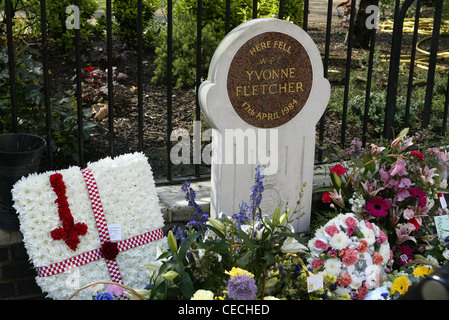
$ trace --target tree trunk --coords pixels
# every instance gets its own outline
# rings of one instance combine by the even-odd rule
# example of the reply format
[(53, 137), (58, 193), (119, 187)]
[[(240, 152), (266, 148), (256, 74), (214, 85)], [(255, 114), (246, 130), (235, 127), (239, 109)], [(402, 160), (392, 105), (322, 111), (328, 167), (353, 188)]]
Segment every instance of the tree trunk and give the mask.
[(373, 13), (366, 13), (366, 8), (371, 5), (375, 5), (376, 1), (374, 0), (353, 0), (357, 1), (355, 14), (353, 34), (353, 47), (365, 48), (365, 49), (369, 47), (370, 39), (370, 33), (371, 29), (366, 28), (366, 22), (368, 18)]

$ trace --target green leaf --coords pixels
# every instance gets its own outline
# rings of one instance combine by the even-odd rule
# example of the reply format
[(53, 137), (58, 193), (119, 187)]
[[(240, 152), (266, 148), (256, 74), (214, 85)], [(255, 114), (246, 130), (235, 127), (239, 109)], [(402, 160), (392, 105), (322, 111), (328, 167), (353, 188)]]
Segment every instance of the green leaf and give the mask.
[(195, 289), (193, 285), (192, 281), (188, 273), (184, 273), (180, 275), (179, 276), (179, 287), (182, 293), (186, 298), (187, 299), (191, 300), (190, 299), (193, 295), (195, 293)]
[(223, 239), (219, 241), (210, 249), (213, 251), (219, 254), (226, 254), (228, 251), (229, 247), (229, 243), (224, 239)]
[(245, 232), (241, 230), (237, 230), (237, 232), (240, 237), (243, 241), (245, 245), (247, 245), (250, 250), (253, 251), (255, 250), (254, 242), (248, 236)]
[(181, 246), (178, 252), (178, 254), (180, 257), (184, 257), (185, 256), (187, 251), (190, 247), (193, 241), (203, 234), (200, 232), (196, 232), (188, 236)]
[(243, 255), (237, 260), (237, 266), (243, 268), (245, 268), (249, 261), (251, 254), (252, 253), (248, 252)]

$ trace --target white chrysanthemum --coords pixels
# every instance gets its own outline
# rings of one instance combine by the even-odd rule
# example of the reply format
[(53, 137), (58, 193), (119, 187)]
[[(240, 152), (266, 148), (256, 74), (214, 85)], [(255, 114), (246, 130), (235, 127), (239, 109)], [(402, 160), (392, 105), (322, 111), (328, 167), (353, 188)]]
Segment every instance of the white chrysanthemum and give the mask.
[(363, 227), (359, 230), (363, 233), (364, 237), (364, 241), (365, 239), (370, 247), (372, 245), (375, 243), (376, 239), (375, 234), (373, 230), (366, 227)]
[(383, 260), (385, 263), (390, 260), (390, 247), (388, 243), (382, 243), (379, 249), (379, 254), (382, 256)]
[(329, 244), (332, 248), (336, 250), (340, 250), (348, 246), (349, 242), (349, 238), (345, 233), (341, 232), (339, 232), (333, 236), (329, 242)]
[(333, 258), (331, 259), (327, 259), (324, 264), (325, 270), (327, 273), (337, 276), (340, 274), (342, 265), (341, 261), (339, 259), (335, 259)]

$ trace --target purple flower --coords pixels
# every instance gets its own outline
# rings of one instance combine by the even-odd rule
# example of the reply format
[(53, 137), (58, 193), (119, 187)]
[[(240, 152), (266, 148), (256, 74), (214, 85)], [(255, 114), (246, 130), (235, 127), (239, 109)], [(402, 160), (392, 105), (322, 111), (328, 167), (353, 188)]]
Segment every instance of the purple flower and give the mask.
[(247, 275), (238, 275), (229, 279), (227, 287), (228, 296), (234, 300), (254, 300), (257, 295), (257, 287), (255, 281), (251, 276)]
[(114, 296), (110, 293), (108, 292), (104, 292), (106, 293), (101, 293), (96, 296), (95, 299), (96, 300), (114, 300)]
[(381, 197), (379, 197), (372, 199), (368, 200), (368, 201), (366, 205), (366, 209), (369, 213), (375, 217), (384, 217), (388, 214), (389, 204), (386, 200)]
[(403, 246), (398, 246), (399, 262), (403, 265), (405, 265), (413, 259), (413, 252), (411, 248), (407, 245), (401, 245)]

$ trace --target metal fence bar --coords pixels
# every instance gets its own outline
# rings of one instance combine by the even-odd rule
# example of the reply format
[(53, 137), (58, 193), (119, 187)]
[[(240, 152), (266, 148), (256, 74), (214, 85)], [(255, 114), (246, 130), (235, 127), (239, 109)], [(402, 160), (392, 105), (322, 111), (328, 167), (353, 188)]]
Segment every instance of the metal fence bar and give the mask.
[(17, 132), (18, 128), (16, 92), (15, 71), (14, 45), (13, 41), (12, 24), (13, 15), (12, 4), (12, 0), (6, 0), (5, 4), (6, 20), (7, 37), (8, 53), (8, 63), (9, 69), (10, 89), (11, 105), (12, 123), (12, 131)]
[[(371, 95), (371, 89), (373, 70), (374, 54), (375, 50), (376, 36), (376, 30), (373, 26), (370, 33), (370, 48), (368, 62), (367, 80), (365, 96), (364, 116), (363, 120), (362, 137), (362, 145), (365, 146), (366, 142), (367, 130), (369, 119), (369, 110)], [(374, 5), (378, 6), (379, 2), (380, 1), (376, 0)]]
[(137, 92), (138, 100), (137, 104), (138, 114), (138, 150), (143, 151), (144, 142), (143, 141), (143, 79), (143, 13), (142, 0), (137, 0), (137, 37), (138, 41), (137, 56), (137, 67), (138, 71), (137, 88)]
[(258, 10), (258, 0), (253, 0), (252, 7), (252, 18), (255, 19), (257, 18)]
[(230, 24), (231, 6), (231, 0), (226, 0), (225, 7), (225, 34), (228, 34), (230, 31)]
[[(323, 63), (324, 76), (327, 80), (328, 77), (329, 62), (330, 50), (330, 46), (331, 32), (332, 20), (333, 0), (328, 0), (327, 16), (326, 25), (326, 34), (325, 47)], [(320, 120), (319, 125), (319, 142), (323, 143), (324, 139), (324, 135), (326, 115), (326, 110), (325, 110)], [(317, 161), (322, 163), (323, 159), (323, 150), (319, 147), (317, 155)]]
[[(75, 39), (74, 37), (75, 45), (75, 59), (76, 81), (76, 90), (77, 112), (78, 138), (78, 153), (79, 157), (78, 161), (80, 167), (84, 167), (84, 155), (83, 132), (83, 116), (82, 103), (83, 99), (82, 94), (82, 85), (80, 49), (80, 29), (75, 27)], [(74, 5), (79, 8), (79, 0), (74, 0)]]
[(340, 142), (341, 146), (345, 146), (346, 135), (347, 115), (348, 111), (349, 95), (350, 80), (351, 66), (352, 56), (353, 36), (355, 9), (355, 1), (351, 1), (351, 10), (349, 27), (347, 37), (346, 69), (345, 74), (345, 86), (343, 104), (343, 113), (341, 131), (341, 140)]
[(108, 85), (108, 110), (109, 132), (109, 144), (110, 156), (114, 158), (115, 153), (114, 146), (114, 95), (113, 74), (112, 53), (113, 55), (112, 46), (112, 0), (106, 0), (106, 16), (107, 38), (107, 65), (108, 75), (107, 79)]
[(43, 86), (44, 94), (45, 112), (46, 128), (46, 132), (47, 154), (46, 152), (47, 169), (49, 170), (53, 169), (52, 139), (52, 129), (51, 112), (50, 99), (49, 84), (48, 55), (47, 27), (46, 6), (46, 0), (40, 0), (41, 17), (42, 49), (43, 80), (44, 80)]
[(303, 17), (303, 27), (302, 25), (303, 30), (307, 32), (308, 24), (309, 5), (309, 0), (305, 0), (304, 2)]
[(409, 76), (407, 92), (406, 101), (406, 107), (404, 119), (404, 126), (407, 127), (409, 126), (410, 107), (411, 101), (411, 97), (413, 86), (413, 80), (415, 67), (416, 49), (417, 41), (418, 37), (419, 23), (421, 3), (421, 0), (417, 0), (414, 24), (414, 29), (412, 41)]
[[(196, 93), (195, 97), (196, 101), (195, 110), (195, 120), (200, 122), (201, 118), (201, 110), (198, 97), (198, 91), (201, 84), (202, 68), (202, 14), (202, 7), (203, 3), (202, 0), (197, 0), (197, 24), (196, 59)], [(201, 141), (198, 141), (198, 143), (194, 144), (193, 157), (194, 168), (196, 177), (200, 178), (200, 163), (197, 163), (197, 159), (201, 159)], [(194, 130), (200, 130), (200, 128), (195, 127)], [(194, 135), (194, 138), (198, 137), (198, 135)]]
[(428, 74), (426, 91), (424, 109), (422, 125), (422, 128), (426, 128), (430, 122), (430, 117), (432, 105), (433, 90), (434, 86), (435, 78), (435, 73), (437, 57), (440, 29), (441, 21), (442, 17), (443, 3), (444, 0), (435, 0), (435, 8), (433, 29), (432, 36), (430, 53)]
[(442, 130), (441, 135), (444, 136), (446, 135), (447, 127), (447, 122), (449, 107), (449, 72), (448, 74), (448, 78), (446, 86), (446, 94), (445, 99), (444, 114), (443, 119)]
[(172, 180), (172, 166), (170, 157), (171, 143), (170, 135), (172, 130), (172, 53), (173, 23), (173, 5), (172, 0), (167, 0), (167, 129), (167, 135), (166, 139), (167, 149), (167, 180)]
[(386, 102), (386, 106), (384, 126), (384, 137), (388, 139), (393, 139), (393, 134), (392, 129), (394, 122), (397, 90), (398, 86), (399, 64), (402, 41), (402, 34), (405, 15), (407, 10), (415, 0), (406, 0), (401, 9), (400, 4), (400, 0), (396, 0), (395, 9), (395, 14), (390, 59), (390, 63), (388, 81)]
[(284, 17), (284, 0), (280, 0), (279, 3), (279, 9), (278, 18), (282, 20)]

